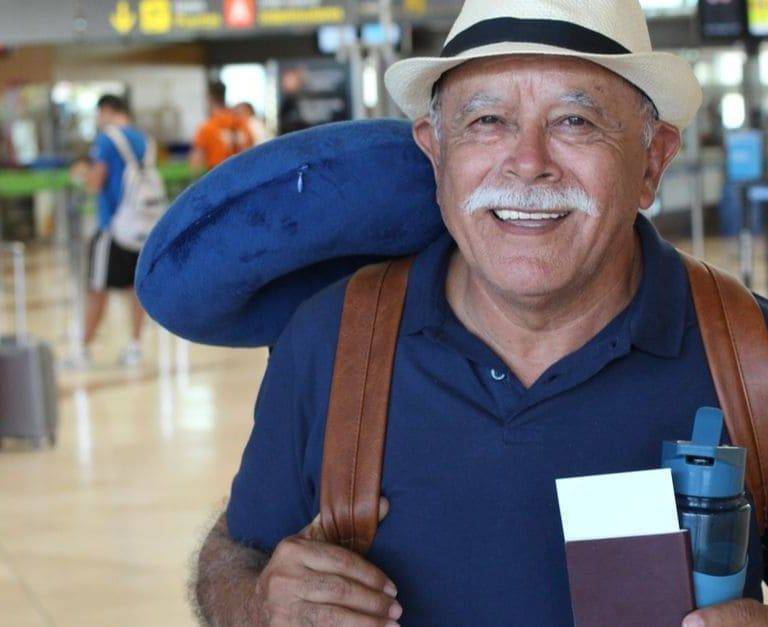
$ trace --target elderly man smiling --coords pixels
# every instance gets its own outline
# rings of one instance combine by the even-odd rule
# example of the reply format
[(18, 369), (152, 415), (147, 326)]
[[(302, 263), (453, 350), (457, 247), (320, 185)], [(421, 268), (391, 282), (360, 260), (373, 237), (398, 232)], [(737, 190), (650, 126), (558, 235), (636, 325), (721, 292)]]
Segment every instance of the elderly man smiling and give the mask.
[[(663, 173), (680, 148), (680, 132), (699, 108), (700, 90), (686, 62), (672, 55), (652, 52), (638, 0), (467, 0), (440, 58), (404, 60), (391, 68), (386, 81), (395, 100), (414, 120), (414, 138), (433, 164), (442, 215), (449, 233), (417, 257), (410, 272), (393, 376), (382, 488), (387, 512), (366, 559), (326, 541), (317, 519), (324, 426), (345, 284), (330, 287), (301, 307), (275, 348), (260, 392), (254, 429), (232, 489), (231, 501), (202, 549), (196, 590), (203, 618), (216, 625), (508, 625), (553, 627), (573, 625), (555, 478), (657, 467), (661, 440), (686, 438), (698, 407), (718, 404), (681, 258), (637, 211), (651, 206)], [(768, 625), (768, 613), (760, 603), (762, 560), (759, 537), (753, 530), (745, 601), (688, 616), (686, 625)]]

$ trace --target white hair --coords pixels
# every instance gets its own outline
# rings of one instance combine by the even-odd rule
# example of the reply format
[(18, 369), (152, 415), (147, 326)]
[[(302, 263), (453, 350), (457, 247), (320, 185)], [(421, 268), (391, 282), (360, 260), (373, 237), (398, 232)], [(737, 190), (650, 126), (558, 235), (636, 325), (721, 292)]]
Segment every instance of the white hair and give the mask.
[(659, 120), (659, 116), (658, 109), (650, 98), (644, 93), (638, 90), (639, 98), (639, 112), (643, 119), (643, 127), (641, 135), (641, 140), (644, 147), (649, 148), (656, 133)]
[(436, 138), (439, 143), (441, 140), (442, 117), (441, 94), (441, 83), (442, 79), (439, 79), (434, 85), (429, 105), (428, 114)]
[(599, 216), (598, 203), (582, 189), (578, 187), (572, 187), (556, 188), (544, 186), (533, 186), (521, 189), (484, 184), (476, 189), (463, 203), (463, 209), (466, 213), (471, 214), (484, 210), (499, 209), (537, 211), (579, 211), (593, 217)]
[[(655, 135), (659, 118), (659, 114), (655, 105), (647, 95), (632, 85), (636, 91), (638, 96), (638, 110), (643, 120), (643, 125), (641, 133), (641, 142), (646, 149), (650, 146)], [(442, 124), (441, 87), (442, 77), (434, 84), (428, 110), (428, 115), (437, 140), (441, 141)]]

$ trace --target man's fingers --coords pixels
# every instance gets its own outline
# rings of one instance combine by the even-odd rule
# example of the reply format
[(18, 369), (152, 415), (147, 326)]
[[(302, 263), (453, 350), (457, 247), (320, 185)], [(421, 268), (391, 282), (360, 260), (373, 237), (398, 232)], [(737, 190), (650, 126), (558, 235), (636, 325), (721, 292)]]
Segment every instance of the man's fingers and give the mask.
[(393, 597), (380, 590), (376, 590), (343, 576), (310, 571), (308, 575), (304, 577), (298, 595), (302, 600), (317, 604), (325, 604), (339, 606), (375, 617), (396, 620), (402, 615), (402, 608)]
[(322, 519), (319, 513), (309, 525), (299, 532), (298, 536), (308, 540), (313, 540), (319, 542), (326, 542), (326, 536), (324, 532), (320, 520)]
[(390, 506), (389, 501), (385, 497), (381, 497), (379, 503), (379, 522), (383, 521), (389, 512), (389, 508)]
[[(320, 542), (328, 541), (322, 527), (320, 514), (318, 514), (313, 521), (298, 534), (299, 536), (310, 540), (314, 540)], [(389, 501), (385, 497), (381, 497), (379, 503), (379, 522), (381, 522), (387, 515), (389, 511)]]
[(302, 563), (308, 568), (319, 573), (338, 575), (348, 578), (375, 590), (383, 591), (392, 597), (396, 596), (396, 587), (382, 571), (356, 553), (338, 546), (325, 543), (311, 542), (303, 542)]
[(742, 599), (737, 601), (703, 609), (690, 614), (683, 622), (683, 627), (736, 627), (768, 627), (768, 608), (753, 599)]
[(391, 620), (366, 615), (338, 606), (307, 603), (302, 603), (297, 609), (296, 619), (299, 624), (317, 627), (329, 626), (338, 627), (398, 627), (398, 623)]
[[(397, 592), (395, 585), (382, 571), (355, 552), (328, 542), (319, 515), (298, 534), (282, 540), (275, 549), (266, 570), (260, 575), (265, 601), (303, 625), (325, 625), (359, 627), (396, 627), (403, 610), (395, 599)], [(379, 522), (389, 513), (389, 502), (382, 497), (379, 503)]]

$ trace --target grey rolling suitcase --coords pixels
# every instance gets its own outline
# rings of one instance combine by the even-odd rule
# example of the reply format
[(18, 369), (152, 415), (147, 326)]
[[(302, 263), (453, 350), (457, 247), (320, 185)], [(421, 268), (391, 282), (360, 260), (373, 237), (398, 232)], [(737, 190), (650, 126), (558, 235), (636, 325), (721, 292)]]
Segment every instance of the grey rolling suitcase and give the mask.
[[(13, 262), (15, 325), (14, 334), (0, 336), (0, 444), (3, 438), (16, 438), (32, 440), (37, 446), (46, 441), (51, 445), (55, 444), (58, 413), (58, 396), (54, 368), (54, 356), (49, 344), (35, 339), (26, 332), (26, 316), (25, 247), (20, 243), (0, 243), (0, 255), (4, 258), (11, 257)], [(5, 276), (0, 265), (0, 277)]]

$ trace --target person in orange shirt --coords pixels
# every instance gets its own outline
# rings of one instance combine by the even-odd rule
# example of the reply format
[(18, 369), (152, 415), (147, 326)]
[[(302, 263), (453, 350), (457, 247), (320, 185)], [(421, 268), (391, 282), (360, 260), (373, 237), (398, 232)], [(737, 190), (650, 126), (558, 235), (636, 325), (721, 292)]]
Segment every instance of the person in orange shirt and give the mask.
[(209, 85), (208, 96), (210, 116), (197, 130), (190, 159), (190, 164), (193, 170), (197, 172), (211, 169), (230, 157), (252, 146), (254, 141), (246, 121), (226, 107), (226, 86), (220, 82), (216, 82)]

